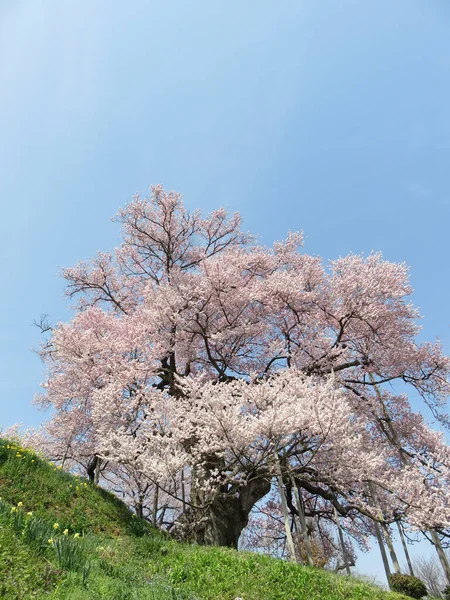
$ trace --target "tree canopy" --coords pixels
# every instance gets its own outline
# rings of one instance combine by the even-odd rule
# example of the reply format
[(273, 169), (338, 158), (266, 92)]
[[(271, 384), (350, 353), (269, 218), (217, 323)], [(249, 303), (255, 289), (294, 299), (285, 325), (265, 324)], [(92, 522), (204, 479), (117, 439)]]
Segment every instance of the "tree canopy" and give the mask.
[(180, 195), (154, 185), (149, 198), (136, 197), (116, 215), (124, 233), (120, 247), (63, 271), (69, 296), (76, 300), (74, 319), (56, 326), (41, 351), (49, 372), (38, 404), (52, 408), (52, 417), (33, 438), (55, 459), (83, 466), (92, 475), (96, 471), (142, 504), (149, 489), (156, 504), (155, 518), (181, 535), (206, 543), (236, 545), (254, 505), (269, 494), (275, 480), (282, 483), (293, 512), (297, 498), (307, 517), (332, 521), (340, 514), (347, 532), (362, 539), (371, 532), (365, 520), (403, 521), (414, 528), (446, 530), (450, 525), (449, 480), (450, 452), (441, 434), (427, 425), (422, 415), (412, 410), (407, 389), (421, 397), (435, 419), (447, 425), (444, 406), (449, 392), (449, 361), (438, 343), (417, 342), (419, 312), (408, 299), (412, 293), (406, 265), (385, 261), (379, 253), (341, 257), (328, 263), (303, 251), (302, 233), (292, 232), (268, 249), (241, 228), (241, 217), (219, 209), (206, 216), (186, 210)]

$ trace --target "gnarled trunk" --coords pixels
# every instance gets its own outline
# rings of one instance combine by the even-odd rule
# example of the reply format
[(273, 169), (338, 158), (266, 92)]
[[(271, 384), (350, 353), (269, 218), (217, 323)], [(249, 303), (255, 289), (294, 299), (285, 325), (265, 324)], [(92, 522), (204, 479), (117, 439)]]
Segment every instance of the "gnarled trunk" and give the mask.
[(269, 492), (271, 486), (270, 479), (266, 477), (261, 472), (249, 479), (248, 484), (237, 487), (232, 487), (228, 490), (223, 487), (212, 492), (205, 492), (197, 481), (191, 487), (191, 506), (181, 516), (176, 525), (175, 531), (178, 536), (202, 545), (227, 546), (237, 548), (242, 530), (247, 526), (250, 513), (255, 504)]

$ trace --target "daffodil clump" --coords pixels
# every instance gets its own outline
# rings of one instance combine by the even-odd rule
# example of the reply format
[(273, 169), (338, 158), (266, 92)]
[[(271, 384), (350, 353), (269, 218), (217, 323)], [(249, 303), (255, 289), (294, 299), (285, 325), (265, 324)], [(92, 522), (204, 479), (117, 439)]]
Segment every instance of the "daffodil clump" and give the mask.
[[(57, 534), (60, 530), (60, 526), (58, 522), (56, 522), (52, 525), (52, 529), (53, 529), (55, 534)], [(70, 533), (69, 528), (66, 528), (61, 532), (63, 537), (70, 537)], [(79, 539), (81, 537), (80, 533), (76, 532), (71, 536), (75, 539)], [(52, 543), (54, 540), (54, 538), (51, 538), (51, 542), (49, 539), (49, 543)]]
[[(9, 517), (15, 530), (22, 530), (22, 535), (27, 536), (27, 529), (33, 529), (33, 524), (39, 522), (43, 523), (42, 519), (33, 516), (33, 511), (25, 511), (23, 501), (19, 501), (16, 505), (11, 505), (0, 497), (0, 515), (9, 516)], [(51, 527), (53, 531), (53, 536), (48, 538), (48, 544), (52, 544), (56, 538), (55, 536), (60, 532), (60, 524), (55, 521)], [(70, 533), (69, 528), (66, 527), (61, 533), (63, 537), (69, 537)], [(81, 535), (79, 532), (74, 532), (72, 536), (75, 539), (80, 539)], [(47, 522), (45, 525), (46, 529), (51, 529)]]
[(20, 534), (24, 541), (34, 546), (37, 550), (45, 553), (47, 549), (51, 548), (55, 554), (57, 564), (61, 568), (69, 570), (83, 571), (85, 563), (84, 551), (80, 543), (81, 534), (77, 532), (71, 534), (68, 527), (63, 529), (57, 521), (51, 524), (41, 518), (33, 516), (33, 511), (27, 511), (24, 507), (24, 502), (20, 500), (17, 504), (12, 505), (0, 498), (0, 518), (8, 520), (14, 531)]
[(31, 463), (34, 463), (37, 456), (36, 452), (29, 448), (25, 448), (20, 445), (12, 443), (13, 444), (6, 444), (5, 448), (10, 451), (11, 454), (15, 456), (15, 458), (22, 459), (31, 459)]
[(84, 488), (87, 488), (88, 486), (89, 485), (85, 482), (78, 482), (78, 484), (74, 485), (73, 484), (69, 484), (69, 489), (72, 489), (78, 492)]

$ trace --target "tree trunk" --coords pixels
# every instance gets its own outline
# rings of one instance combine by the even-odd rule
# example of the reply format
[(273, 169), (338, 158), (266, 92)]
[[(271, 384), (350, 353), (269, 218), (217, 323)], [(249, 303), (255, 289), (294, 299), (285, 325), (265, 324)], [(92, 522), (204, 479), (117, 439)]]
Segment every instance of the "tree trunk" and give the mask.
[(415, 576), (415, 575), (410, 557), (402, 527), (401, 523), (398, 519), (396, 522), (405, 555), (410, 573), (411, 576)]
[(334, 508), (334, 513), (335, 521), (338, 531), (339, 539), (345, 568), (347, 576), (351, 576), (351, 573), (349, 563), (347, 556), (347, 550), (346, 550), (344, 537), (338, 514), (335, 506)]
[(388, 529), (385, 524), (380, 524), (383, 531), (384, 535), (386, 541), (394, 568), (395, 574), (400, 574), (401, 572), (399, 563), (391, 537)]
[(181, 485), (182, 505), (182, 512), (184, 513), (186, 510), (186, 493), (185, 486), (184, 467), (181, 471)]
[(436, 531), (433, 529), (430, 531), (431, 535), (433, 544), (435, 547), (440, 561), (446, 577), (448, 583), (450, 584), (450, 566), (449, 562), (440, 542), (439, 537)]
[(97, 461), (95, 466), (94, 477), (94, 484), (97, 485), (99, 484), (100, 474), (101, 459), (98, 457), (97, 456)]
[(297, 563), (304, 564), (302, 553), (301, 527), (298, 515), (292, 514), (292, 524), (293, 526), (292, 531), (295, 529), (296, 534), (295, 543), (297, 550)]
[[(400, 574), (401, 572), (399, 563), (397, 557), (387, 525), (383, 522), (379, 523), (384, 536), (385, 542), (388, 547), (391, 558), (394, 568), (395, 574)], [(377, 507), (380, 519), (384, 519), (383, 513), (378, 497), (376, 493), (374, 484), (371, 482), (369, 482), (369, 489), (373, 500), (374, 506)]]
[(136, 504), (135, 503), (135, 508), (136, 516), (141, 519), (143, 518), (143, 504), (142, 499), (140, 496), (139, 498)]
[(297, 486), (292, 481), (294, 496), (296, 500), (299, 517), (301, 528), (301, 541), (304, 546), (306, 554), (307, 564), (310, 566), (314, 566), (314, 563), (311, 545), (306, 521), (303, 498), (301, 496)]
[(296, 562), (296, 557), (295, 548), (292, 535), (292, 532), (290, 528), (289, 515), (286, 499), (281, 470), (278, 458), (278, 455), (274, 451), (274, 459), (281, 502), (285, 528), (286, 538), (289, 549), (289, 555), (291, 561)]
[(89, 461), (86, 469), (88, 478), (91, 483), (94, 483), (97, 464), (99, 460), (98, 456), (94, 454)]
[(383, 538), (381, 534), (381, 530), (379, 526), (378, 522), (374, 521), (374, 525), (376, 536), (380, 551), (385, 572), (389, 587), (391, 587), (390, 579), (391, 575), (389, 564), (386, 552), (384, 547)]
[[(379, 524), (376, 520), (373, 520), (374, 527), (377, 540), (382, 558), (382, 560), (389, 588), (391, 587), (390, 579), (391, 575), (388, 558), (386, 552), (384, 545), (383, 538)], [(373, 488), (372, 482), (368, 482), (368, 488), (370, 493), (369, 497), (369, 501), (372, 506), (375, 506)]]
[(156, 484), (155, 485), (153, 500), (152, 521), (154, 526), (156, 527), (157, 525), (157, 521), (159, 502), (159, 486), (160, 485)]
[[(193, 471), (192, 474), (190, 505), (179, 518), (174, 528), (174, 533), (177, 537), (203, 545), (224, 546), (232, 547), (237, 549), (240, 536), (243, 529), (247, 526), (249, 515), (254, 505), (270, 491), (271, 484), (265, 473), (256, 473), (248, 480), (247, 484), (238, 487), (224, 486), (211, 492), (205, 492), (201, 485), (202, 482)], [(214, 461), (214, 467), (218, 463)]]

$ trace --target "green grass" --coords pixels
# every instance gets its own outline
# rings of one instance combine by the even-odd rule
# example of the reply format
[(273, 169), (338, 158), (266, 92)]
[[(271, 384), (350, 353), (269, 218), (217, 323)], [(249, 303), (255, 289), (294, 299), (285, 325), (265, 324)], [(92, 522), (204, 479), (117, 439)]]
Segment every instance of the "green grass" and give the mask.
[(50, 592), (54, 589), (56, 584), (61, 578), (61, 573), (56, 566), (51, 565), (41, 556), (20, 539), (11, 528), (0, 522), (0, 599), (5, 600), (21, 600), (45, 597), (45, 592)]
[(124, 504), (108, 492), (61, 471), (32, 453), (16, 447), (10, 442), (0, 439), (0, 600), (28, 599), (71, 600), (233, 600), (238, 597), (247, 600), (402, 600), (403, 596), (389, 593), (352, 578), (337, 576), (323, 570), (296, 565), (264, 556), (220, 548), (210, 548), (178, 543), (133, 516)]

